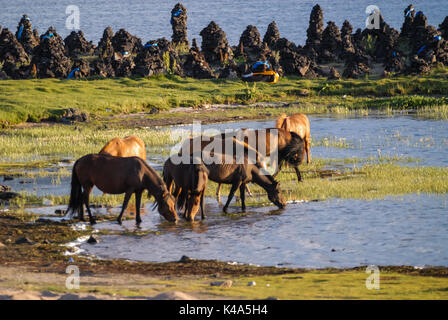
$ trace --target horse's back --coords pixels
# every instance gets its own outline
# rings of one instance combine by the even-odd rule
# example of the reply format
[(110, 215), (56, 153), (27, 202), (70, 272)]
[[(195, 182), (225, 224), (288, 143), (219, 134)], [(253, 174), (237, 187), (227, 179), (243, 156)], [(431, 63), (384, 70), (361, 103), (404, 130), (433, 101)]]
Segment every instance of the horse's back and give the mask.
[(113, 156), (122, 157), (130, 157), (134, 156), (139, 157), (144, 160), (146, 160), (146, 151), (144, 142), (139, 138), (135, 136), (128, 136), (122, 139), (117, 137), (111, 140), (101, 149), (100, 154), (109, 154)]
[(282, 114), (277, 120), (276, 125), (277, 128), (282, 128), (296, 133), (303, 139), (310, 138), (310, 121), (306, 115), (300, 113), (296, 113), (286, 117), (286, 114)]

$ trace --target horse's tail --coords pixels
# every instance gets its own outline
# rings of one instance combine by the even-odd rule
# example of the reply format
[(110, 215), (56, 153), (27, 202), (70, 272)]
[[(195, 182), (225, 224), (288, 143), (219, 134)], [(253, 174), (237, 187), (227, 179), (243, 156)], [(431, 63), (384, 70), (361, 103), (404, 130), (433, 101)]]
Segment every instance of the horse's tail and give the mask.
[(80, 216), (82, 215), (83, 207), (83, 198), (81, 185), (78, 176), (76, 172), (76, 168), (78, 161), (76, 161), (73, 167), (72, 172), (71, 190), (68, 208), (67, 209), (67, 214), (69, 214), (69, 212), (72, 217), (77, 211), (79, 217)]
[(282, 113), (279, 117), (276, 122), (276, 128), (282, 128), (288, 131), (289, 131), (289, 121), (288, 116), (284, 113)]

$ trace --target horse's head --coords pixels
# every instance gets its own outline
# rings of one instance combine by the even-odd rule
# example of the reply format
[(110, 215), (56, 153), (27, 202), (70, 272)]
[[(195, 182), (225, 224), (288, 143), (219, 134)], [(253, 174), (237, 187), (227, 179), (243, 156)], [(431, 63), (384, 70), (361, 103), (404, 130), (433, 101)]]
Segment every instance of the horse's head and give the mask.
[(185, 218), (189, 221), (194, 221), (195, 216), (199, 210), (201, 203), (202, 194), (205, 190), (207, 184), (208, 178), (208, 169), (202, 164), (194, 166), (193, 189), (189, 191), (188, 197), (186, 205), (187, 206), (186, 211), (186, 216)]
[(298, 135), (294, 132), (290, 132), (291, 136), (291, 139), (284, 151), (284, 158), (288, 163), (294, 167), (295, 167), (302, 163), (304, 159), (305, 155), (305, 153), (304, 140)]
[(274, 180), (272, 184), (272, 186), (268, 193), (268, 196), (269, 200), (281, 209), (285, 208), (286, 206), (286, 202), (282, 195), (279, 184), (280, 183)]
[(157, 201), (157, 205), (159, 213), (167, 220), (171, 222), (175, 222), (179, 219), (178, 218), (175, 208), (175, 198), (167, 191), (165, 191)]

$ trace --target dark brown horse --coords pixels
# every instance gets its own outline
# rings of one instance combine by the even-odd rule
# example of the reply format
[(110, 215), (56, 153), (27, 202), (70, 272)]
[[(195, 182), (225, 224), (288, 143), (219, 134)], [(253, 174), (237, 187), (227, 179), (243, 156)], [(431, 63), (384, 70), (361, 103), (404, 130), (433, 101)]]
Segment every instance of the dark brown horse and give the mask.
[(251, 129), (243, 129), (235, 133), (236, 137), (255, 149), (263, 155), (267, 157), (276, 151), (278, 154), (278, 164), (274, 177), (278, 174), (284, 164), (286, 163), (294, 168), (299, 182), (302, 180), (301, 174), (298, 166), (302, 163), (304, 156), (304, 140), (299, 135), (294, 132), (290, 132), (282, 128), (268, 128), (266, 129), (253, 130)]
[[(219, 149), (222, 151), (218, 154), (229, 152), (231, 156), (236, 155), (239, 150), (244, 150), (244, 155), (253, 158), (253, 163), (257, 162), (264, 163), (265, 159), (253, 148), (249, 145), (231, 136), (226, 138), (225, 134), (215, 136), (200, 136), (193, 138), (187, 139), (183, 144), (180, 151), (179, 150), (179, 155), (182, 155), (182, 151), (189, 150), (189, 156), (194, 155), (192, 154), (198, 150), (194, 150), (196, 143), (199, 147), (201, 152), (210, 148), (213, 143), (216, 148), (219, 144), (220, 145)], [(221, 186), (223, 186), (219, 182), (216, 193), (217, 199), (219, 204), (221, 204), (220, 194)], [(252, 196), (251, 192), (249, 189), (248, 185), (246, 185), (246, 189), (249, 195)], [(227, 145), (232, 145), (231, 150), (226, 150)], [(209, 150), (212, 154), (217, 150)], [(195, 154), (196, 157), (201, 155)]]
[(176, 199), (178, 209), (185, 208), (184, 217), (189, 221), (193, 221), (200, 207), (201, 209), (201, 219), (205, 219), (204, 198), (208, 177), (208, 169), (205, 167), (200, 158), (195, 162), (193, 157), (190, 157), (189, 163), (184, 163), (174, 164), (170, 157), (164, 164), (163, 171), (163, 178), (170, 192), (172, 193), (173, 184), (175, 186), (174, 195)]
[(262, 168), (261, 164), (258, 162), (254, 164), (250, 163), (246, 155), (243, 165), (236, 163), (236, 159), (231, 163), (228, 162), (224, 154), (219, 155), (215, 153), (212, 158), (215, 159), (221, 158), (220, 164), (210, 160), (211, 154), (203, 151), (202, 155), (205, 165), (209, 171), (209, 179), (217, 183), (232, 184), (231, 189), (226, 203), (222, 210), (226, 213), (229, 205), (237, 189), (240, 189), (241, 206), (243, 213), (246, 209), (245, 200), (245, 192), (247, 183), (252, 182), (262, 187), (267, 193), (269, 200), (281, 209), (285, 207), (286, 203), (281, 194), (278, 182)]
[(78, 212), (79, 220), (84, 220), (83, 215), (83, 205), (86, 206), (91, 224), (95, 223), (89, 207), (89, 196), (91, 191), (94, 186), (105, 193), (112, 194), (120, 194), (125, 193), (124, 201), (122, 207), (121, 212), (117, 220), (121, 225), (121, 220), (123, 213), (127, 206), (131, 196), (135, 192), (136, 204), (136, 220), (137, 224), (141, 223), (140, 213), (141, 197), (144, 190), (148, 190), (148, 197), (154, 196), (159, 213), (166, 219), (173, 222), (177, 221), (177, 215), (175, 209), (175, 199), (169, 192), (165, 184), (155, 170), (148, 165), (140, 157), (116, 157), (104, 154), (89, 154), (77, 160), (74, 165), (72, 173), (71, 190), (69, 204), (67, 212), (73, 213)]
[(111, 140), (101, 149), (100, 154), (108, 154), (113, 156), (124, 157), (130, 157), (135, 156), (139, 157), (145, 161), (147, 156), (144, 142), (139, 138), (135, 136), (128, 136), (124, 138), (115, 138)]

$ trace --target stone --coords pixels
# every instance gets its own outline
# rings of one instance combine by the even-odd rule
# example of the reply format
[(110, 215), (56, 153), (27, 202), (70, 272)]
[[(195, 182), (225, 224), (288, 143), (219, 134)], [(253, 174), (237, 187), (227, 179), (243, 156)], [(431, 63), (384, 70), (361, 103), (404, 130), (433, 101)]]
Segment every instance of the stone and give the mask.
[(183, 255), (179, 261), (179, 262), (184, 263), (192, 262), (194, 259), (191, 259), (190, 257)]
[(14, 192), (0, 192), (0, 200), (7, 200), (5, 201), (21, 196), (18, 193)]
[(233, 280), (226, 280), (224, 281), (219, 281), (211, 282), (210, 285), (213, 286), (225, 288), (229, 288), (232, 287), (233, 282), (231, 281)]
[(142, 46), (141, 39), (132, 35), (124, 29), (119, 29), (113, 37), (111, 41), (115, 52), (123, 54), (127, 53), (130, 54), (135, 54), (140, 50)]
[(99, 242), (98, 241), (92, 234), (87, 241), (87, 243), (91, 244), (95, 244)]
[(248, 281), (248, 286), (256, 286), (256, 282), (254, 281), (250, 281), (249, 283)]
[(42, 35), (40, 39), (40, 44), (33, 50), (33, 56), (30, 67), (36, 69), (37, 76), (43, 78), (59, 78), (68, 76), (72, 69), (72, 62), (66, 55), (66, 51), (64, 42), (53, 27), (50, 27), (45, 34)]
[(74, 122), (84, 122), (89, 121), (90, 117), (89, 117), (88, 113), (85, 112), (78, 109), (72, 108), (68, 108), (64, 110), (61, 118), (60, 119), (61, 122), (69, 123)]
[(329, 21), (325, 29), (322, 34), (320, 46), (320, 50), (319, 61), (326, 62), (332, 62), (337, 60), (341, 56), (342, 50), (342, 39), (341, 34), (339, 29), (333, 21)]
[(244, 57), (247, 63), (251, 64), (260, 60), (260, 55), (262, 50), (262, 46), (261, 39), (258, 29), (252, 25), (248, 25), (241, 35), (237, 51), (235, 55)]
[(31, 245), (35, 243), (33, 242), (29, 239), (30, 238), (25, 237), (22, 237), (18, 238), (15, 242), (15, 244), (26, 244)]
[(23, 74), (24, 69), (29, 62), (30, 58), (26, 52), (22, 45), (17, 39), (15, 35), (6, 28), (1, 30), (0, 37), (0, 64), (3, 63), (2, 71), (6, 73), (7, 76), (16, 79), (24, 78), (26, 76)]
[(280, 40), (280, 34), (277, 26), (274, 20), (268, 26), (268, 27), (263, 39), (263, 43), (265, 43), (269, 46), (268, 47), (272, 49), (275, 45), (278, 40), (279, 38)]
[(189, 45), (187, 34), (187, 11), (185, 7), (181, 3), (177, 3), (174, 7), (171, 12), (171, 18), (170, 22), (173, 30), (172, 37), (172, 41), (174, 45), (182, 45), (188, 47)]
[(16, 37), (21, 44), (28, 55), (32, 54), (33, 50), (39, 43), (39, 37), (36, 30), (33, 31), (31, 21), (28, 16), (24, 14), (21, 19), (17, 27)]
[(112, 39), (114, 35), (113, 32), (112, 28), (109, 26), (104, 30), (102, 38), (100, 40), (96, 49), (97, 55), (98, 55), (100, 59), (111, 58), (113, 57), (115, 52), (112, 43)]
[(328, 80), (337, 80), (341, 78), (340, 74), (339, 73), (334, 67), (330, 67), (330, 71), (329, 73)]
[[(207, 27), (203, 29), (200, 33), (202, 40), (201, 46), (202, 54), (209, 65), (216, 66), (220, 66), (233, 58), (233, 53), (231, 47), (230, 47), (224, 31), (212, 20)], [(194, 44), (193, 49), (198, 45)]]
[(320, 6), (317, 3), (313, 8), (310, 15), (309, 24), (307, 31), (306, 49), (314, 48), (315, 50), (319, 51), (320, 45), (322, 38), (323, 30), (324, 32), (323, 12)]
[(210, 67), (205, 57), (198, 49), (193, 47), (189, 50), (189, 55), (187, 55), (185, 63), (183, 65), (183, 70), (186, 76), (195, 78), (200, 79), (206, 79), (215, 78), (215, 74)]
[(11, 190), (12, 189), (8, 186), (4, 185), (0, 185), (0, 192), (6, 192)]
[(80, 29), (78, 32), (72, 31), (64, 40), (66, 50), (69, 56), (76, 57), (82, 55), (90, 55), (94, 53), (95, 47), (90, 40), (89, 43), (85, 38), (83, 33)]
[(158, 295), (151, 298), (151, 300), (197, 300), (197, 298), (193, 296), (183, 292), (177, 291), (171, 291), (173, 292), (168, 292), (162, 293)]
[(446, 40), (448, 40), (448, 16), (446, 16), (442, 23), (439, 25), (439, 29), (438, 29), (440, 32), (442, 37)]

